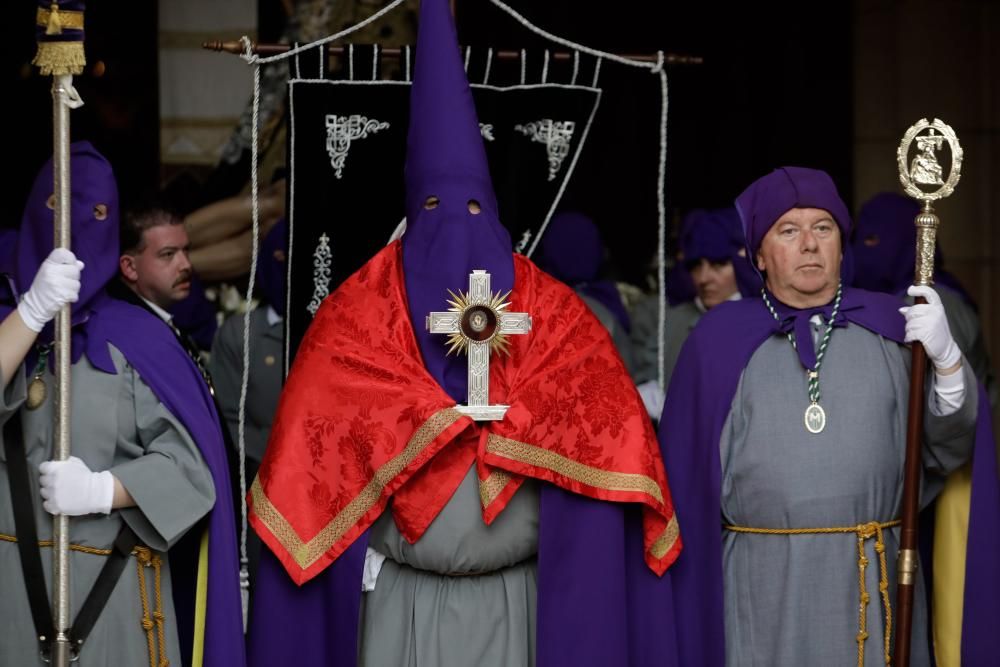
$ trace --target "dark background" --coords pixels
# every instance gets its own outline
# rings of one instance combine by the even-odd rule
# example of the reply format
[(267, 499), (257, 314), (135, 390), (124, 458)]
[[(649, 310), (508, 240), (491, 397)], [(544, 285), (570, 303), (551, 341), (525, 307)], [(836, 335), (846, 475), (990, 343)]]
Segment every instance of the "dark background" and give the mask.
[[(703, 65), (668, 68), (670, 90), (667, 189), (668, 218), (673, 221), (690, 208), (726, 206), (751, 180), (784, 163), (817, 167), (830, 171), (847, 202), (852, 205), (852, 3), (612, 3), (575, 0), (512, 0), (510, 4), (539, 26), (598, 49), (622, 53), (652, 53), (657, 50), (703, 57)], [(89, 138), (114, 164), (124, 200), (145, 195), (160, 186), (157, 82), (157, 8), (154, 2), (124, 3), (95, 1), (86, 7), (88, 71), (75, 82), (87, 104), (72, 114), (74, 139)], [(659, 85), (650, 73), (604, 63), (600, 84), (606, 90), (598, 122), (563, 203), (587, 209), (601, 225), (619, 276), (639, 283), (655, 246), (655, 201), (639, 201), (631, 194), (637, 178), (655, 188)], [(35, 3), (20, 1), (7, 3), (3, 32), (2, 69), (6, 93), (8, 181), (4, 189), (0, 226), (16, 226), (35, 172), (51, 153), (51, 105), (48, 80), (28, 65), (35, 49), (33, 26)], [(554, 48), (485, 1), (458, 0), (457, 15), (460, 41), (477, 46), (539, 49)], [(277, 0), (259, 0), (263, 39), (277, 35), (281, 14)], [(505, 74), (498, 68), (493, 80)]]

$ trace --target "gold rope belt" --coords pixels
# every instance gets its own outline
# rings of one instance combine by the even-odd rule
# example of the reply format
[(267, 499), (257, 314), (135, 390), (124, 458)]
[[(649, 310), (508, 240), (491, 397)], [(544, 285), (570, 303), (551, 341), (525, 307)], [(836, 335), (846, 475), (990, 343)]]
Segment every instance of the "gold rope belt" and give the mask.
[[(143, 613), (141, 625), (146, 635), (149, 653), (150, 667), (169, 667), (169, 661), (166, 654), (165, 621), (162, 605), (161, 574), (162, 561), (159, 554), (144, 546), (135, 546), (131, 553), (136, 557), (139, 592)], [(155, 607), (151, 616), (144, 572), (147, 567), (152, 567), (154, 572), (154, 601)], [(94, 555), (107, 556), (112, 553), (113, 549), (104, 549), (74, 544), (69, 544), (69, 550)], [(0, 533), (0, 541), (18, 543), (17, 537)], [(51, 548), (55, 542), (51, 540), (39, 540), (39, 548)], [(154, 627), (156, 632), (154, 637)]]
[(858, 666), (864, 667), (864, 645), (868, 636), (866, 610), (870, 600), (865, 584), (865, 573), (869, 561), (865, 554), (865, 541), (874, 537), (876, 541), (875, 550), (878, 555), (880, 567), (880, 580), (879, 587), (885, 615), (884, 652), (885, 663), (890, 665), (890, 642), (892, 617), (888, 586), (888, 576), (883, 535), (883, 529), (900, 525), (900, 519), (887, 522), (871, 522), (854, 526), (819, 528), (778, 529), (766, 528), (755, 528), (731, 525), (723, 526), (727, 530), (738, 533), (769, 535), (840, 534), (853, 533), (857, 535), (860, 602), (859, 615), (859, 631), (856, 637), (858, 648)]

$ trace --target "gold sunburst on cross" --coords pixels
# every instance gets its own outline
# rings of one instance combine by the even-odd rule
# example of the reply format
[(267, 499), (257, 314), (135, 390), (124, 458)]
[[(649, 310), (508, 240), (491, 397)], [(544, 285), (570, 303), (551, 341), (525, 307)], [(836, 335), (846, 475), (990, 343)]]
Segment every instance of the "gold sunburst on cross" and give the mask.
[(481, 303), (474, 302), (469, 294), (460, 290), (456, 293), (448, 289), (449, 296), (449, 312), (456, 313), (460, 324), (456, 331), (450, 333), (447, 340), (448, 354), (457, 353), (468, 354), (469, 346), (476, 342), (483, 343), (488, 341), (491, 353), (495, 351), (509, 354), (510, 338), (501, 331), (500, 325), (503, 315), (511, 305), (508, 299), (510, 292), (493, 294), (487, 302)]

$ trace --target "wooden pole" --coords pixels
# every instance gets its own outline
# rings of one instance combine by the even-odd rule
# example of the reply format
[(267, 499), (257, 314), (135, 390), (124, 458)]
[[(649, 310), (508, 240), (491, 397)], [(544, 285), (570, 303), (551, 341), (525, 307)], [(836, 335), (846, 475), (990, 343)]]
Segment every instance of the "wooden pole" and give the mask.
[[(918, 523), (922, 460), (921, 451), (923, 431), (927, 361), (925, 348), (918, 341), (912, 344), (912, 358), (901, 518), (900, 547), (897, 564), (896, 632), (893, 656), (894, 667), (908, 667), (910, 660), (913, 600), (917, 574), (918, 552)], [(933, 253), (939, 220), (931, 209), (930, 200), (925, 200), (923, 210), (914, 221), (917, 228), (917, 255), (915, 284), (930, 286), (933, 282)], [(915, 304), (927, 303), (923, 297), (916, 297)]]

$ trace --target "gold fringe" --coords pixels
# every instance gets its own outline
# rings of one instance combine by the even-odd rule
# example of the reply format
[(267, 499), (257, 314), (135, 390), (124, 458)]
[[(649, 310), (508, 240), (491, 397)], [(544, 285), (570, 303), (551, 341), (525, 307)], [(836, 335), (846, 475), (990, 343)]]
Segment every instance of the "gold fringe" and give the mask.
[(77, 75), (81, 74), (86, 64), (83, 41), (74, 41), (72, 42), (45, 42), (38, 44), (38, 49), (32, 63), (38, 66), (43, 76), (55, 76), (68, 74)]

